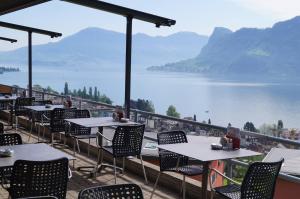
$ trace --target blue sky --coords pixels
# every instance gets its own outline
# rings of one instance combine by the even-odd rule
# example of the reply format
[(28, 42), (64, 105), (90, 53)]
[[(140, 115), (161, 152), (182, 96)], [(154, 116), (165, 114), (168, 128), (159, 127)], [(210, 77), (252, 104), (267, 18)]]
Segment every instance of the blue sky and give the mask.
[[(138, 21), (134, 21), (133, 29), (134, 33), (140, 32), (152, 35), (168, 35), (180, 31), (191, 31), (199, 34), (210, 35), (215, 27), (225, 27), (232, 30), (236, 30), (242, 27), (251, 27), (264, 28), (272, 26), (276, 22), (288, 19), (300, 14), (300, 1), (294, 0), (197, 0), (106, 0), (109, 2), (151, 13), (177, 20), (176, 26), (170, 27), (155, 28), (153, 24)], [(89, 27), (98, 27), (121, 32), (125, 32), (125, 18), (108, 13), (63, 2), (56, 0), (47, 3), (6, 15), (0, 17), (1, 21), (10, 22), (64, 33), (62, 38), (75, 33), (82, 29)], [(27, 45), (27, 34), (21, 32), (0, 28), (0, 36), (5, 36), (15, 38), (20, 41), (16, 44), (11, 44), (0, 41), (0, 51), (10, 50)], [(51, 39), (46, 36), (34, 35), (33, 40), (35, 44), (54, 42), (59, 39)]]

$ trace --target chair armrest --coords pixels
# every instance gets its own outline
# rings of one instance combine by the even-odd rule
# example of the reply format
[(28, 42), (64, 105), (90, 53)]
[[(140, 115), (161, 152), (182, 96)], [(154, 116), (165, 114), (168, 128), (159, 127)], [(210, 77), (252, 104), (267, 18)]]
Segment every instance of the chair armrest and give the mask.
[(99, 136), (103, 137), (105, 139), (110, 142), (112, 142), (112, 140), (103, 135), (103, 134), (99, 132), (95, 133)]
[(241, 183), (236, 181), (231, 178), (230, 178), (219, 171), (213, 168), (210, 169), (210, 170), (215, 172), (224, 178), (235, 184), (240, 185), (241, 185)]
[(50, 120), (50, 118), (49, 118), (44, 114), (42, 114), (42, 119)]

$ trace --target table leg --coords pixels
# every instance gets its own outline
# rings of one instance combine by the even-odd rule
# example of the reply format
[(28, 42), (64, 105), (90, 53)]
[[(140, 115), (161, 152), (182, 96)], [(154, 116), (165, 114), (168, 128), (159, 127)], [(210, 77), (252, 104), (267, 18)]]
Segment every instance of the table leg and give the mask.
[(204, 162), (203, 164), (203, 168), (202, 183), (202, 188), (201, 199), (207, 199), (207, 188), (208, 182), (209, 166), (210, 162)]

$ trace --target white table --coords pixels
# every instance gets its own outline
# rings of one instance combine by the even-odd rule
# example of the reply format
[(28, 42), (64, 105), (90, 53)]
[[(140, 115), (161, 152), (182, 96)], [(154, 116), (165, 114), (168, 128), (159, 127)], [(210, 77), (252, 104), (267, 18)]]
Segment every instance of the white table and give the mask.
[(91, 128), (96, 127), (107, 127), (114, 126), (131, 125), (136, 125), (137, 123), (131, 121), (125, 122), (120, 122), (116, 121), (111, 117), (92, 117), (90, 118), (81, 118), (69, 119), (65, 119), (65, 121), (75, 124), (85, 127)]
[(45, 112), (54, 110), (56, 108), (64, 108), (64, 105), (51, 105), (48, 107), (47, 107), (44, 105), (39, 105), (37, 106), (24, 106), (24, 108), (25, 108), (32, 111), (39, 112)]
[(199, 160), (203, 162), (203, 167), (202, 190), (202, 194), (201, 199), (207, 199), (207, 187), (208, 181), (209, 165), (212, 161), (219, 160), (223, 160), (237, 158), (254, 156), (261, 155), (261, 154), (250, 150), (242, 149), (232, 151), (222, 150), (211, 150), (211, 141), (215, 142), (216, 139), (207, 137), (202, 140), (199, 139), (195, 139), (189, 143), (172, 144), (162, 145), (158, 145), (158, 149), (162, 149), (182, 155)]
[(49, 146), (49, 145), (41, 143), (37, 144), (27, 144), (8, 146), (1, 146), (0, 149), (5, 149), (9, 148), (14, 150), (14, 153), (12, 157), (0, 157), (0, 167), (9, 167), (13, 166), (16, 160), (20, 160), (39, 161), (45, 161), (62, 158), (66, 157), (70, 160), (75, 160), (75, 157), (72, 156), (59, 150)]

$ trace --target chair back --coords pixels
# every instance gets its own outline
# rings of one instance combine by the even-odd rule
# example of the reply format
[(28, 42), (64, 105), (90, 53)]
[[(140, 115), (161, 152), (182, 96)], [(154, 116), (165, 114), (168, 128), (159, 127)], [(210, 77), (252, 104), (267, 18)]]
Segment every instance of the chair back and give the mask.
[(12, 173), (11, 178), (9, 193), (12, 199), (13, 198), (31, 197), (38, 196), (53, 196), (58, 198), (56, 199), (65, 199), (66, 197), (67, 186), (68, 178), (68, 158), (62, 158), (60, 159), (53, 160), (47, 161), (37, 161), (17, 160), (14, 164)]
[(3, 134), (4, 132), (4, 124), (0, 122), (0, 134)]
[(138, 185), (134, 184), (119, 184), (117, 185), (111, 185), (94, 187), (85, 189), (80, 191), (78, 198), (79, 199), (116, 199), (123, 198), (134, 199), (132, 198), (139, 199), (144, 199), (143, 194), (141, 189)]
[(253, 199), (251, 198), (260, 199), (272, 199), (273, 197), (276, 184), (276, 180), (280, 170), (282, 164), (284, 160), (284, 159), (279, 160), (281, 161), (275, 162), (258, 162), (252, 163), (249, 167), (247, 172), (242, 183), (241, 190), (241, 198), (248, 199)]
[(0, 137), (0, 146), (4, 146), (21, 145), (22, 143), (22, 139), (20, 135), (16, 133), (12, 133), (8, 134), (1, 134)]
[(65, 123), (66, 125), (65, 119), (68, 119), (75, 118), (75, 113), (76, 109), (70, 108), (72, 109), (56, 108), (51, 111), (50, 124), (51, 133), (56, 133), (60, 132), (65, 131)]
[[(188, 157), (178, 155), (178, 154), (163, 150), (159, 149), (160, 171), (167, 171), (171, 169), (171, 170), (177, 167), (178, 166), (183, 166), (188, 164)], [(157, 135), (158, 143), (159, 145), (168, 144), (187, 143), (187, 138), (185, 132), (181, 131), (167, 131), (169, 132), (165, 132), (159, 133)]]
[(29, 109), (25, 109), (24, 106), (32, 106), (32, 105), (35, 100), (35, 98), (33, 97), (18, 97), (16, 100), (14, 108), (14, 112), (16, 116), (28, 116), (28, 114), (31, 113), (27, 110)]
[[(85, 127), (71, 123), (67, 123), (66, 121), (65, 127), (65, 131), (67, 136), (74, 135), (90, 135), (91, 133), (91, 128)], [(75, 110), (75, 118), (90, 118), (90, 111), (88, 110)]]
[(113, 156), (116, 157), (136, 156), (141, 154), (142, 145), (144, 134), (145, 125), (136, 125), (132, 126), (119, 126), (116, 128), (114, 136), (112, 142)]

